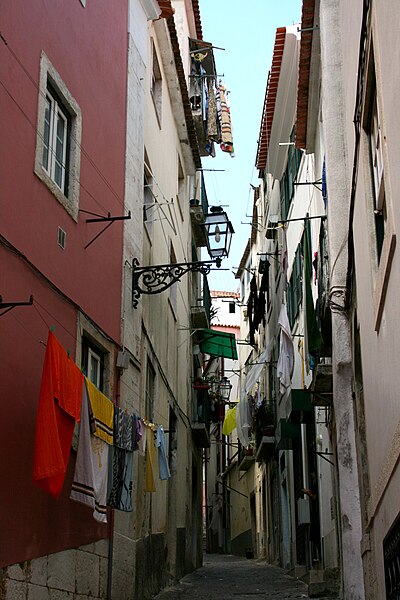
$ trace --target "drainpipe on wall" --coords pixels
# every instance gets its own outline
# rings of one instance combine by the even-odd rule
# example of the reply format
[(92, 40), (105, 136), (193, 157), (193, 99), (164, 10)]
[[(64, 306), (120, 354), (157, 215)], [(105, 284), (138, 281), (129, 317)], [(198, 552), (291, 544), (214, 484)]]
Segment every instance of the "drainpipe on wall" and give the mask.
[(322, 75), (322, 111), (326, 156), (327, 184), (332, 201), (328, 205), (328, 226), (330, 262), (331, 266), (329, 295), (332, 315), (332, 345), (333, 399), (336, 427), (336, 440), (340, 504), (342, 596), (350, 600), (365, 600), (362, 558), (360, 548), (362, 529), (354, 414), (352, 388), (353, 375), (352, 368), (351, 317), (345, 310), (348, 223), (349, 217), (351, 169), (346, 138), (344, 72), (342, 33), (340, 24), (341, 0), (320, 0), (321, 71)]

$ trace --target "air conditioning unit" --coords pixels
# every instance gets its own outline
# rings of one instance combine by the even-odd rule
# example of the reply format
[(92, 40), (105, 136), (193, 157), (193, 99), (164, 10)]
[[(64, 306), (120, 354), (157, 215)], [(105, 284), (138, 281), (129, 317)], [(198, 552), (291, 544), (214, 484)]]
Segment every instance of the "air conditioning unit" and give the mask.
[(297, 501), (297, 509), (298, 521), (298, 525), (310, 525), (310, 501), (308, 497), (306, 498), (299, 498)]
[(129, 352), (125, 350), (124, 351), (120, 351), (118, 352), (116, 364), (117, 368), (126, 369), (128, 368), (130, 359)]

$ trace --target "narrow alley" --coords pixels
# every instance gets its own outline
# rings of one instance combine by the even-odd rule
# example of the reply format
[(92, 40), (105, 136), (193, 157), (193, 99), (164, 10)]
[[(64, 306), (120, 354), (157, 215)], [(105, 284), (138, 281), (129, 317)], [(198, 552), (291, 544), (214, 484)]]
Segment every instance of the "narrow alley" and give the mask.
[[(281, 568), (269, 564), (261, 560), (249, 560), (245, 558), (230, 555), (208, 554), (204, 556), (203, 567), (184, 577), (178, 585), (166, 589), (155, 597), (154, 600), (191, 600), (195, 598), (199, 600), (266, 600), (272, 598), (276, 600), (287, 600), (297, 598), (309, 598), (307, 585), (300, 580), (290, 576)], [(312, 595), (312, 597), (321, 599), (326, 597)]]

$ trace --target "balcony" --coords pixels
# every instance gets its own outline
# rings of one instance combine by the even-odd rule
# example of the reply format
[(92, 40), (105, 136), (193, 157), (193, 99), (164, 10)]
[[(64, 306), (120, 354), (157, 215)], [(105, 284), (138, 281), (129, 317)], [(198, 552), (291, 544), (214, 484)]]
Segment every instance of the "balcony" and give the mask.
[(239, 441), (238, 458), (238, 471), (247, 471), (255, 462), (255, 458), (254, 451), (252, 447), (244, 448)]
[(201, 156), (208, 156), (210, 153), (208, 147), (208, 138), (206, 129), (204, 125), (207, 121), (208, 111), (208, 106), (202, 100), (208, 92), (209, 82), (216, 77), (216, 70), (213, 53), (212, 44), (203, 40), (190, 39), (191, 68), (189, 88), (189, 95), (191, 106), (194, 125), (200, 153)]
[(203, 275), (202, 297), (197, 302), (197, 304), (191, 307), (191, 320), (193, 329), (197, 329), (208, 328), (210, 324), (211, 298), (207, 277)]
[(268, 461), (273, 457), (275, 449), (275, 413), (273, 404), (263, 401), (256, 414), (257, 429), (256, 430), (256, 452), (255, 459), (257, 462)]
[(297, 389), (292, 389), (287, 399), (286, 406), (286, 410), (287, 420), (292, 423), (300, 423), (305, 421), (304, 417), (304, 413), (313, 411), (313, 406), (311, 400), (311, 390)]
[(190, 201), (190, 214), (193, 238), (196, 247), (206, 247), (206, 238), (203, 226), (204, 223), (205, 215), (208, 214), (209, 208), (203, 173), (201, 172), (198, 178), (195, 192), (194, 193), (194, 197)]
[(256, 457), (255, 457), (257, 462), (261, 462), (264, 461), (268, 462), (273, 457), (275, 450), (275, 436), (267, 432), (269, 435), (263, 435), (260, 440), (259, 444), (257, 448)]
[[(312, 395), (311, 401), (314, 406), (329, 406), (332, 404), (333, 394), (333, 386), (332, 365), (329, 358), (321, 359), (321, 362), (317, 364), (314, 371), (314, 375), (312, 385), (313, 394)], [(322, 362), (323, 359), (327, 362)]]
[(196, 389), (194, 392), (194, 409), (191, 427), (193, 439), (196, 446), (200, 448), (206, 448), (210, 447), (210, 404), (208, 392), (206, 389)]
[(297, 439), (300, 438), (300, 425), (297, 423), (291, 423), (285, 419), (280, 419), (278, 422), (275, 434), (276, 440), (276, 450), (293, 450), (293, 439)]

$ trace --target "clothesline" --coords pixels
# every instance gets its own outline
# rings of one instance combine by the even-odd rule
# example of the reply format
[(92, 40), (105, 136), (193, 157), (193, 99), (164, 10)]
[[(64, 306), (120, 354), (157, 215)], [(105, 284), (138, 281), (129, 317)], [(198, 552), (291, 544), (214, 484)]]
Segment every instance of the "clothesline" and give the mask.
[(159, 479), (168, 479), (171, 475), (167, 459), (165, 431), (162, 426), (121, 409), (108, 398), (83, 374), (58, 341), (53, 332), (49, 330), (42, 376), (36, 427), (33, 468), (33, 482), (55, 498), (59, 498), (63, 488), (73, 440), (75, 424), (79, 424), (79, 437), (75, 469), (70, 498), (92, 507), (95, 520), (107, 523), (107, 506), (127, 512), (132, 511), (133, 452), (137, 450), (146, 460), (146, 476), (145, 491), (152, 492), (156, 490), (154, 472), (158, 463)]

